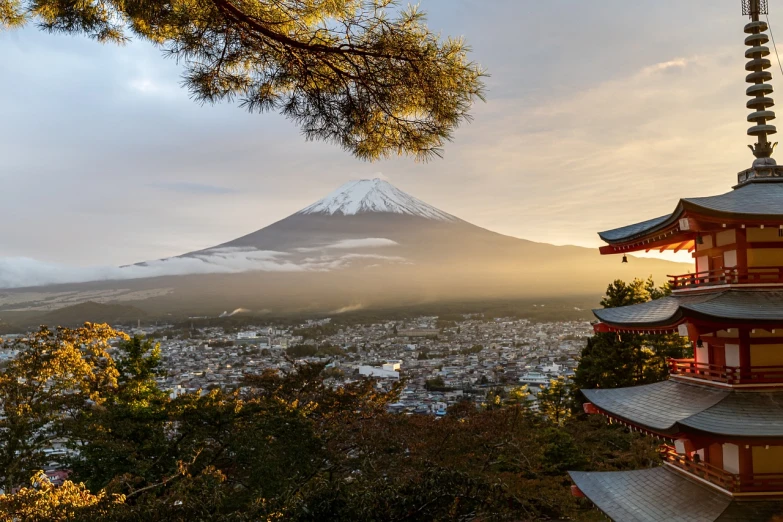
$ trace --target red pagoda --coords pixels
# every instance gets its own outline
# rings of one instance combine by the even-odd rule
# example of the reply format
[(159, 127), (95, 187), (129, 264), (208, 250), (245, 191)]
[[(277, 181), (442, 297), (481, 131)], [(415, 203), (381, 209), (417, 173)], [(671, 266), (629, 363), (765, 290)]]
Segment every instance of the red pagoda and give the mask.
[(726, 522), (783, 520), (783, 169), (771, 157), (774, 147), (767, 138), (777, 130), (767, 122), (774, 119), (770, 66), (768, 24), (760, 18), (767, 13), (767, 0), (743, 0), (743, 11), (752, 21), (745, 26), (748, 89), (749, 135), (758, 139), (751, 148), (756, 159), (751, 168), (739, 173), (734, 190), (718, 196), (681, 199), (672, 214), (598, 234), (608, 244), (600, 249), (604, 255), (654, 250), (692, 251), (696, 272), (672, 277), (673, 295), (634, 306), (596, 310), (596, 332), (639, 333), (669, 332), (688, 337), (693, 344), (694, 358), (670, 361), (670, 378), (666, 381), (629, 388), (584, 390), (587, 413), (597, 413), (662, 441), (663, 466), (651, 469), (609, 473), (571, 472), (574, 495), (585, 496), (611, 520), (641, 522), (661, 521)]

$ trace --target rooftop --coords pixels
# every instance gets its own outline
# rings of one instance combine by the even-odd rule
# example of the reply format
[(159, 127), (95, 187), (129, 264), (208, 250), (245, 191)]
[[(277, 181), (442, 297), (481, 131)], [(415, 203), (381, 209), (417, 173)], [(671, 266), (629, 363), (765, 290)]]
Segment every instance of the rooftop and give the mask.
[(610, 244), (623, 243), (652, 234), (664, 231), (678, 224), (679, 219), (687, 213), (730, 220), (766, 221), (773, 223), (783, 223), (783, 177), (770, 180), (750, 182), (724, 194), (706, 197), (686, 198), (681, 199), (673, 212), (667, 215), (599, 233), (600, 238)]
[(613, 520), (628, 522), (738, 522), (742, 521), (771, 522), (783, 512), (783, 501), (735, 501), (725, 495), (687, 479), (679, 474), (663, 467), (643, 470), (615, 472), (570, 472), (572, 479), (582, 492), (602, 511)]
[(685, 318), (698, 318), (708, 320), (762, 324), (783, 321), (783, 291), (730, 289), (722, 291), (695, 295), (675, 295), (639, 304), (621, 307), (592, 310), (595, 316), (605, 324), (618, 329), (626, 329), (663, 328), (672, 329)]
[(664, 435), (674, 435), (683, 431), (696, 430), (724, 437), (783, 437), (783, 392), (757, 392), (722, 390), (668, 380), (658, 383), (627, 388), (582, 390), (586, 398), (599, 409), (614, 417)]

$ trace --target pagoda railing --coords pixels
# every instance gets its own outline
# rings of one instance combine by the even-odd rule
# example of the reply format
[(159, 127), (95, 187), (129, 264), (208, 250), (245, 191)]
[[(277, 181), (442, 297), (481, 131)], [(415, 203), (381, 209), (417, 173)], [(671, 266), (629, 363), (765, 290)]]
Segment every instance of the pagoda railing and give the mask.
[(783, 283), (783, 267), (753, 267), (741, 270), (736, 267), (732, 267), (679, 275), (668, 275), (673, 290), (732, 284), (768, 284)]
[(659, 450), (662, 457), (665, 461), (693, 475), (710, 482), (732, 493), (776, 493), (783, 492), (783, 473), (768, 473), (734, 474), (703, 461), (697, 460), (697, 456), (692, 457), (677, 453), (673, 446), (662, 445)]
[(686, 376), (733, 385), (738, 384), (768, 384), (783, 383), (783, 366), (761, 366), (739, 367), (709, 364), (705, 363), (698, 363), (693, 359), (668, 359), (670, 375), (677, 375)]

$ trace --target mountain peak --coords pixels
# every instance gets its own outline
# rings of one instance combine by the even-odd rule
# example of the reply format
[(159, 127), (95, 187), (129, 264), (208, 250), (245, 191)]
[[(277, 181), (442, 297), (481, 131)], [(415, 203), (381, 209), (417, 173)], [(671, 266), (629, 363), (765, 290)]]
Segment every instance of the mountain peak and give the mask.
[(440, 221), (459, 221), (456, 217), (442, 211), (400, 190), (385, 180), (376, 178), (350, 181), (346, 183), (324, 198), (297, 213), (302, 214), (353, 215), (367, 213), (391, 213), (412, 215)]

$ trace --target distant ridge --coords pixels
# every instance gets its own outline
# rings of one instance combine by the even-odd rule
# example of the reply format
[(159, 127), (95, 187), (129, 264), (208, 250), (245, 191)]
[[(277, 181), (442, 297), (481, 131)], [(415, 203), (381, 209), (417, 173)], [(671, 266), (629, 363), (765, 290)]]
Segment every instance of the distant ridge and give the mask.
[(111, 304), (104, 304), (88, 301), (82, 303), (58, 309), (43, 315), (35, 319), (36, 324), (45, 324), (51, 326), (78, 326), (87, 321), (98, 323), (116, 324), (121, 323), (130, 323), (145, 318), (148, 313), (134, 306)]

